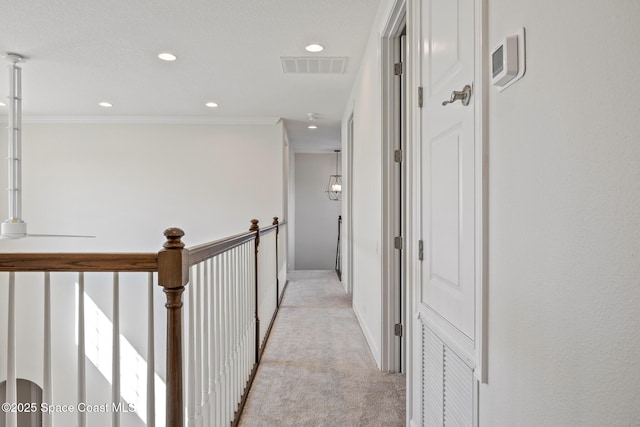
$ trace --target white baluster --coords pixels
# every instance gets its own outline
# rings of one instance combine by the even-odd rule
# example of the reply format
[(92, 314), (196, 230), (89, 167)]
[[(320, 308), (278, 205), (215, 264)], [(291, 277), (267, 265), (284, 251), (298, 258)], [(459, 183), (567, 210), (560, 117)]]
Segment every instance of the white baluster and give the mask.
[(248, 378), (247, 353), (247, 336), (248, 338), (246, 327), (246, 309), (247, 311), (246, 302), (247, 293), (246, 284), (246, 272), (245, 268), (246, 254), (245, 246), (239, 247), (239, 261), (238, 265), (240, 277), (240, 289), (241, 293), (240, 306), (240, 323), (241, 327), (240, 331), (241, 337), (241, 344), (242, 380), (242, 385), (241, 394), (244, 393), (244, 389), (246, 386), (246, 382)]
[[(52, 376), (51, 363), (52, 359), (51, 344), (51, 306), (50, 283), (50, 273), (45, 271), (44, 276), (44, 334), (43, 369), (43, 403), (50, 405), (52, 404)], [(42, 414), (43, 427), (53, 427), (53, 414), (49, 411), (44, 411)]]
[(231, 397), (232, 401), (231, 410), (231, 414), (233, 417), (236, 401), (237, 403), (237, 380), (238, 374), (237, 370), (238, 366), (237, 327), (237, 289), (236, 282), (237, 278), (235, 266), (235, 250), (230, 250), (230, 275), (231, 273), (230, 288), (231, 303), (230, 307), (231, 327), (230, 329), (232, 341), (232, 378)]
[(215, 316), (215, 325), (214, 329), (215, 339), (215, 349), (214, 349), (216, 372), (216, 386), (215, 390), (216, 398), (214, 417), (216, 421), (215, 426), (223, 426), (223, 404), (222, 395), (223, 391), (222, 386), (223, 378), (223, 350), (221, 321), (223, 310), (222, 288), (221, 281), (221, 265), (220, 261), (221, 257), (218, 256), (213, 259), (215, 269), (214, 282), (214, 287), (215, 295), (214, 306), (216, 311)]
[(231, 361), (230, 316), (230, 286), (229, 259), (228, 252), (223, 254), (223, 276), (224, 298), (224, 312), (223, 316), (224, 324), (223, 330), (224, 338), (225, 366), (224, 401), (225, 399), (225, 417), (223, 421), (224, 426), (231, 421), (231, 371), (230, 367)]
[(256, 277), (256, 269), (255, 256), (256, 244), (254, 239), (251, 244), (251, 248), (253, 257), (250, 262), (251, 279), (252, 297), (251, 303), (252, 313), (252, 357), (254, 357), (254, 362), (256, 364), (255, 355), (258, 350), (257, 345), (257, 341), (255, 337), (258, 332), (255, 316), (258, 314), (256, 310), (257, 306), (257, 289), (255, 285)]
[(245, 272), (245, 287), (246, 291), (245, 304), (245, 319), (246, 341), (246, 353), (247, 375), (249, 376), (251, 373), (253, 362), (251, 347), (252, 336), (251, 332), (252, 318), (251, 292), (252, 294), (250, 265), (251, 261), (251, 248), (250, 244), (244, 244), (245, 258), (243, 269)]
[[(15, 273), (9, 272), (9, 278), (8, 301), (8, 320), (7, 343), (7, 372), (6, 395), (6, 402), (10, 404), (17, 404), (17, 391), (16, 368), (16, 352), (15, 319)], [(17, 411), (8, 411), (5, 418), (7, 427), (17, 427)]]
[(148, 308), (147, 357), (147, 427), (155, 427), (155, 355), (154, 326), (154, 304), (153, 300), (154, 296), (153, 272), (148, 273)]
[(202, 317), (202, 348), (203, 352), (202, 357), (202, 421), (204, 426), (210, 427), (210, 402), (209, 404), (210, 390), (209, 367), (210, 363), (209, 346), (209, 289), (210, 285), (209, 274), (209, 262), (203, 262), (202, 303), (203, 310)]
[(250, 375), (253, 368), (254, 356), (253, 356), (251, 343), (253, 340), (253, 307), (251, 304), (251, 296), (253, 292), (253, 289), (251, 277), (251, 244), (249, 243), (244, 245), (245, 251), (245, 262), (244, 267), (245, 281), (245, 285), (247, 289), (247, 295), (245, 303), (246, 308), (245, 311), (247, 334), (247, 370)]
[[(84, 297), (84, 273), (80, 272), (78, 275), (78, 318), (77, 339), (78, 343), (77, 356), (77, 403), (86, 403), (86, 380), (85, 357), (85, 320)], [(77, 418), (78, 427), (86, 427), (86, 412), (82, 411), (78, 411)]]
[(208, 264), (209, 282), (208, 280), (209, 294), (209, 337), (208, 341), (209, 347), (209, 424), (216, 426), (216, 403), (217, 395), (216, 391), (217, 373), (216, 369), (217, 363), (215, 338), (216, 334), (216, 308), (215, 304), (216, 300), (215, 295), (215, 274), (214, 259), (208, 259)]
[(189, 314), (188, 325), (188, 343), (187, 376), (187, 423), (188, 427), (192, 427), (195, 426), (195, 339), (194, 335), (195, 330), (194, 319), (195, 314), (194, 305), (195, 292), (194, 285), (195, 282), (193, 268), (191, 268), (190, 275), (190, 282), (187, 286), (188, 297), (189, 305), (188, 310)]
[[(119, 404), (121, 395), (120, 390), (120, 327), (119, 304), (119, 274), (114, 271), (113, 276), (112, 321), (112, 376), (111, 380), (112, 402), (115, 408)], [(120, 423), (120, 416), (119, 411), (112, 411), (112, 427), (119, 427)]]
[(201, 298), (201, 289), (202, 285), (201, 276), (201, 262), (196, 267), (196, 278), (193, 283), (195, 286), (195, 366), (195, 386), (195, 418), (197, 427), (202, 427), (202, 378), (201, 374), (202, 368), (202, 321)]

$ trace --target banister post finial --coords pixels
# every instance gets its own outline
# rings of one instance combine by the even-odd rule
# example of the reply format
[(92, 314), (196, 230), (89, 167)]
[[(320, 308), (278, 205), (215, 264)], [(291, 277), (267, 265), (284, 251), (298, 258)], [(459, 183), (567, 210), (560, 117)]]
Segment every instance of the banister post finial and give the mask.
[(256, 241), (255, 239), (256, 245), (256, 252), (260, 242), (260, 238), (259, 227), (258, 222), (259, 224), (259, 220), (255, 219), (251, 219), (251, 225), (249, 231), (252, 232), (256, 232)]
[(162, 246), (167, 249), (182, 248), (185, 246), (181, 239), (185, 234), (183, 230), (179, 228), (172, 227), (165, 230), (163, 235), (168, 239)]

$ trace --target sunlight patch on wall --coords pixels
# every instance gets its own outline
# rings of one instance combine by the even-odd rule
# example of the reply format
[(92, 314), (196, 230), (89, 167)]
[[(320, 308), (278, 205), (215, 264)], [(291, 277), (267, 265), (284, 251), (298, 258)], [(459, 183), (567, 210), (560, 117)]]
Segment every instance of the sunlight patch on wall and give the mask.
[[(113, 345), (112, 340), (113, 324), (104, 313), (88, 295), (84, 292), (85, 346), (85, 356), (97, 369), (111, 385), (112, 373), (112, 357)], [(146, 425), (147, 421), (147, 362), (121, 333), (119, 337), (120, 353), (120, 393), (123, 400), (127, 403), (135, 406), (135, 413)], [(166, 400), (166, 385), (156, 372), (154, 380), (155, 384), (155, 411), (157, 427), (165, 427), (165, 416), (164, 411)], [(76, 282), (76, 331), (79, 318), (79, 286)], [(76, 333), (76, 345), (78, 345), (78, 337)]]

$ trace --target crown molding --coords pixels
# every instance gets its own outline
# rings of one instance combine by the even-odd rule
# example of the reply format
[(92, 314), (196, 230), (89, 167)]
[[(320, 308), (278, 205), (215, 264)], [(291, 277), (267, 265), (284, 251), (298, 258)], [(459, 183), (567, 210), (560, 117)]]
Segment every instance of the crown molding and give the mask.
[[(280, 117), (218, 117), (196, 116), (23, 116), (23, 123), (28, 124), (172, 124), (195, 125), (275, 125), (279, 123), (281, 119)], [(6, 118), (2, 121), (6, 124)]]

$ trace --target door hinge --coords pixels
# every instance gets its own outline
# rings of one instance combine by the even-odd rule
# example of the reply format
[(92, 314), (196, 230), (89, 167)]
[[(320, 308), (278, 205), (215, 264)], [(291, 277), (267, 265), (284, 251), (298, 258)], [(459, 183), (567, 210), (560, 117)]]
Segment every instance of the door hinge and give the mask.
[(420, 85), (420, 87), (418, 87), (418, 104), (419, 108), (422, 108), (423, 106), (423, 89)]
[(402, 236), (398, 236), (394, 238), (394, 245), (395, 249), (403, 249), (403, 240)]
[(394, 64), (394, 75), (402, 75), (403, 73), (403, 63), (401, 62), (399, 62)]
[(423, 243), (423, 240), (419, 240), (418, 243), (418, 258), (421, 262), (424, 258)]
[(394, 151), (394, 161), (398, 163), (402, 162), (403, 160), (403, 151), (400, 149), (398, 149)]
[(402, 337), (403, 335), (403, 325), (400, 323), (398, 323), (394, 325), (394, 332), (395, 336)]

